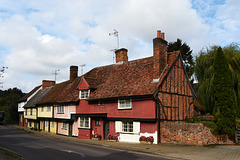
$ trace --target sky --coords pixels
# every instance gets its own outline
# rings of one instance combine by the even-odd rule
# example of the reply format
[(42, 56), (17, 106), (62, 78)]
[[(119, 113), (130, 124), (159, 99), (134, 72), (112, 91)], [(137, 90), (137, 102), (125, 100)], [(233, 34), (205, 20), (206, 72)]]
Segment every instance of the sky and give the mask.
[(32, 0), (0, 0), (0, 67), (8, 67), (4, 72), (3, 77), (0, 77), (0, 89), (5, 90), (16, 87), (26, 93), (30, 91), (36, 86), (41, 84), (43, 80), (55, 80), (54, 70), (58, 70), (56, 78), (58, 83), (69, 79), (69, 69), (71, 65), (75, 65), (79, 66), (79, 75), (81, 75), (81, 65), (86, 64), (83, 68), (83, 74), (95, 67), (103, 66), (112, 64), (114, 52), (112, 50), (117, 48), (117, 37), (113, 35), (109, 37), (109, 33), (113, 33), (114, 29), (118, 31), (119, 41), (119, 47), (128, 49), (128, 56), (130, 60), (153, 56), (153, 47), (152, 40), (157, 36), (157, 29), (165, 33), (165, 39), (169, 42), (174, 42), (179, 38), (188, 44), (193, 51), (193, 57), (197, 56), (200, 50), (213, 45), (219, 45), (223, 47), (232, 43), (240, 44), (240, 14), (239, 10), (240, 6), (240, 0), (114, 0), (110, 1), (106, 0)]

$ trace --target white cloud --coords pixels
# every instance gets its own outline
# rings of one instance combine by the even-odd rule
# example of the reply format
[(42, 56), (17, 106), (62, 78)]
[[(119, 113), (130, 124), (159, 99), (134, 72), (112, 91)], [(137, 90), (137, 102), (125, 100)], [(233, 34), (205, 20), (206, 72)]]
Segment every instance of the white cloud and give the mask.
[[(55, 77), (50, 73), (55, 69), (60, 69), (59, 81), (69, 79), (69, 65), (75, 65), (86, 64), (85, 72), (91, 69), (91, 67), (111, 64), (113, 54), (110, 50), (116, 48), (116, 37), (107, 35), (115, 29), (119, 30), (120, 47), (126, 47), (129, 52), (129, 59), (136, 59), (152, 55), (152, 39), (156, 37), (157, 28), (166, 33), (166, 40), (170, 41), (174, 41), (179, 38), (188, 43), (196, 52), (202, 48), (206, 43), (209, 31), (209, 27), (192, 7), (190, 0), (164, 0), (160, 1), (150, 0), (127, 0), (117, 1), (97, 0), (85, 1), (75, 0), (63, 1), (59, 0), (47, 1), (32, 1), (26, 4), (22, 1), (15, 2), (15, 5), (3, 0), (0, 4), (0, 8), (10, 11), (3, 14), (0, 10), (0, 46), (9, 46), (8, 52), (4, 57), (4, 65), (8, 65), (9, 69), (6, 74), (9, 74), (4, 79), (5, 83), (4, 88), (16, 86), (26, 92), (44, 79), (52, 79)], [(14, 6), (14, 10), (10, 7)], [(18, 80), (15, 79), (18, 75)]]

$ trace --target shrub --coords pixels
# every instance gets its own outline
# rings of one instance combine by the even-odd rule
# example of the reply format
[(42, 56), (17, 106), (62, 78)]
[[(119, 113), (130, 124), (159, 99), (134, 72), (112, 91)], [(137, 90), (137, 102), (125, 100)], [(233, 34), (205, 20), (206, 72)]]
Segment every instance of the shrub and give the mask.
[(108, 134), (107, 139), (110, 140), (114, 140), (118, 141), (118, 136), (116, 135)]
[(240, 128), (240, 119), (236, 119), (236, 127)]
[(145, 136), (141, 136), (139, 139), (139, 141), (146, 141), (146, 137)]
[(210, 131), (215, 135), (218, 135), (218, 127), (215, 122), (211, 121), (207, 120), (209, 121), (201, 121), (199, 122), (204, 124), (202, 125), (209, 127)]

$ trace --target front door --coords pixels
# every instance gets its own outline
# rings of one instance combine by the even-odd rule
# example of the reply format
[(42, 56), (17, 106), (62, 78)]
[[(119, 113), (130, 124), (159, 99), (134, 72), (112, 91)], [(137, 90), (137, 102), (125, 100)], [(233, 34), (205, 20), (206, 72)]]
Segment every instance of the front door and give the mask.
[(106, 140), (109, 133), (109, 121), (104, 120), (103, 127), (103, 136), (105, 137), (102, 137)]

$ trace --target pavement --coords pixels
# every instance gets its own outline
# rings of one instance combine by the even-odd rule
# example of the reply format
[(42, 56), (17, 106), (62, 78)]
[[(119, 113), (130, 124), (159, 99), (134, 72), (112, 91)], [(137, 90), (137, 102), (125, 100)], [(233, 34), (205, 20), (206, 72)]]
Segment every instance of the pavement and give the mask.
[[(108, 148), (116, 150), (123, 150), (129, 152), (133, 152), (142, 154), (146, 154), (154, 156), (158, 156), (170, 159), (194, 160), (240, 160), (240, 145), (220, 145), (198, 146), (179, 145), (171, 144), (147, 144), (131, 143), (117, 142), (113, 142), (105, 140), (80, 139), (76, 137), (70, 137), (61, 135), (57, 135), (52, 133), (46, 132), (41, 131), (41, 132), (28, 129), (22, 127), (17, 125), (12, 125), (12, 127), (34, 134), (41, 136), (44, 136), (48, 138), (52, 138), (57, 139), (61, 141), (68, 141), (76, 143), (79, 143), (87, 145), (93, 145), (97, 147), (101, 147)], [(0, 158), (3, 154), (0, 147)]]
[(1, 147), (0, 148), (0, 159), (3, 160), (25, 160), (23, 159), (25, 158), (20, 155), (14, 152)]

